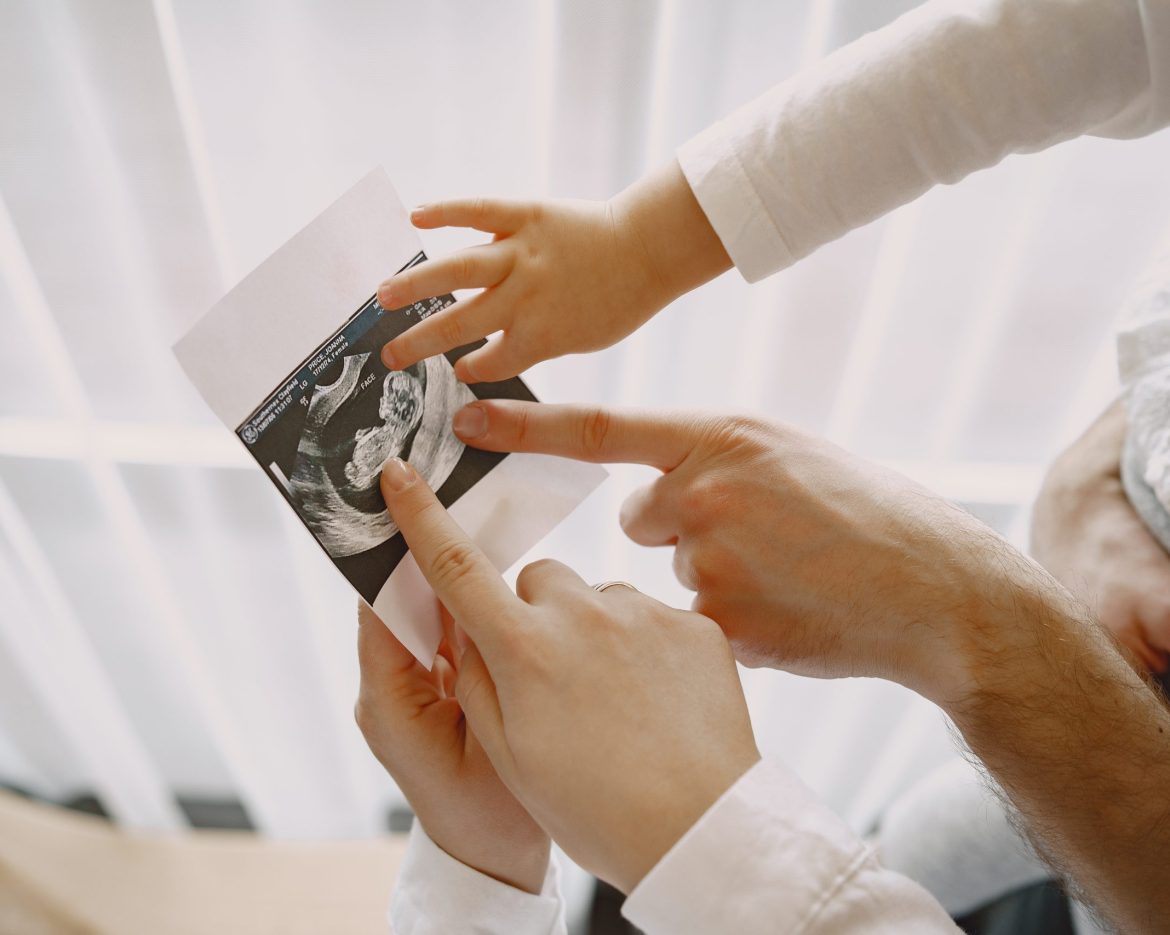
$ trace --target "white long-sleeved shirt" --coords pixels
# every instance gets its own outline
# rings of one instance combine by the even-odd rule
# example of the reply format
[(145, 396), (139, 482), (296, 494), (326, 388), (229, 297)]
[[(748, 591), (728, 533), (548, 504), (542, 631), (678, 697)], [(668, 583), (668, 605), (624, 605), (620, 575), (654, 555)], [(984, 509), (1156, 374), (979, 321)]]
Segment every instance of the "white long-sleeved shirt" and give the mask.
[[(742, 276), (753, 282), (796, 261), (826, 243), (917, 197), (935, 184), (952, 183), (1015, 152), (1036, 151), (1085, 133), (1125, 138), (1149, 133), (1170, 121), (1170, 0), (935, 0), (837, 52), (724, 119), (681, 147), (677, 159), (703, 210)], [(877, 865), (867, 850), (776, 766), (755, 767), (679, 841), (630, 896), (623, 912), (651, 935), (694, 932), (953, 931), (941, 909), (916, 886)], [(469, 932), (556, 933), (561, 922), (545, 923), (557, 898), (554, 891), (532, 898), (483, 878), (474, 883), (417, 830), (391, 908), (397, 935)]]
[(958, 756), (922, 777), (884, 810), (875, 842), (883, 863), (919, 882), (954, 916), (961, 916), (1011, 892), (1049, 878), (1052, 873), (1016, 831), (1003, 804), (989, 788), (975, 766)]
[[(868, 847), (804, 785), (781, 765), (761, 760), (733, 785), (652, 869), (627, 898), (622, 913), (649, 935), (711, 935), (715, 933), (768, 933), (910, 935), (958, 932), (948, 916), (927, 892), (907, 878), (883, 868)], [(541, 894), (527, 894), (473, 871), (438, 848), (416, 822), (389, 912), (394, 935), (455, 935), (460, 932), (493, 935), (566, 935), (554, 860)]]
[(1014, 153), (1037, 151), (1086, 133), (1126, 138), (1149, 133), (1170, 121), (1170, 2), (1155, 0), (934, 0), (838, 51), (728, 116), (679, 148), (678, 160), (706, 215), (742, 276), (753, 282), (787, 266), (826, 243), (914, 199), (936, 184), (955, 182)]
[[(993, 792), (977, 768), (959, 755), (920, 779), (885, 809), (875, 841), (882, 864), (922, 884), (952, 916), (961, 916), (1020, 889), (1049, 879), (1053, 874), (1016, 831), (1003, 800)], [(1105, 935), (1093, 917), (1082, 905), (1073, 902), (1072, 913), (1076, 935)]]

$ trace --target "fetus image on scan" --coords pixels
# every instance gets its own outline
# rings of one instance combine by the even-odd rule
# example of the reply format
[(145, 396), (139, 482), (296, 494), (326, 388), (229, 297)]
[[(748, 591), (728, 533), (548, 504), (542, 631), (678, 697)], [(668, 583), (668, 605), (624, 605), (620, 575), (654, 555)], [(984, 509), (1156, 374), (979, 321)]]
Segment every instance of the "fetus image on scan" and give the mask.
[(342, 357), (340, 375), (331, 385), (318, 385), (313, 389), (290, 480), (293, 504), (323, 547), (334, 558), (356, 555), (380, 545), (399, 532), (385, 508), (379, 487), (380, 469), (390, 457), (407, 459), (436, 491), (453, 472), (465, 448), (450, 429), (453, 412), (475, 398), (469, 389), (458, 381), (444, 356), (430, 358), (402, 371), (387, 372), (370, 352)]

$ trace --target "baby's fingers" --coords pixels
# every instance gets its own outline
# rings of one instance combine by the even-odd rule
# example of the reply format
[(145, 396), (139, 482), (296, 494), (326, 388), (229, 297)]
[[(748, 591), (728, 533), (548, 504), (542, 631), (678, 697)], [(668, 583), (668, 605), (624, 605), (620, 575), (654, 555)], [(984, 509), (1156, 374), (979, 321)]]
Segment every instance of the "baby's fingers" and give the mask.
[(536, 207), (529, 202), (481, 198), (442, 201), (416, 207), (411, 213), (411, 221), (417, 227), (427, 229), (449, 226), (468, 227), (488, 233), (511, 234), (532, 217)]
[(482, 347), (460, 358), (455, 365), (456, 376), (465, 383), (496, 382), (514, 377), (550, 356), (535, 353), (514, 335), (505, 332)]
[(481, 294), (459, 302), (415, 324), (383, 347), (382, 360), (386, 367), (393, 370), (406, 368), (423, 359), (469, 344), (504, 328), (504, 307), (494, 294)]
[(385, 309), (399, 309), (425, 299), (450, 293), (458, 289), (485, 288), (496, 285), (509, 274), (512, 264), (511, 251), (498, 245), (493, 244), (472, 247), (441, 258), (427, 261), (402, 271), (382, 283), (377, 292), (378, 301)]

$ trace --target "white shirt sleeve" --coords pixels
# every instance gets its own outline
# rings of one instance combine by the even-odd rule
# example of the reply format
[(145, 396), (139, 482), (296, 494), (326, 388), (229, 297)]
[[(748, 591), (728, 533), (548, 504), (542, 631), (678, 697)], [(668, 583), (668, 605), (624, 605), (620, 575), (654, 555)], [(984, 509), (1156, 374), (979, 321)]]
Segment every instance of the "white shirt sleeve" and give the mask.
[(390, 929), (396, 935), (566, 935), (567, 929), (559, 884), (559, 868), (555, 857), (551, 857), (542, 892), (531, 894), (482, 874), (449, 855), (431, 840), (417, 820), (413, 825), (404, 859), (400, 868), (389, 911)]
[(800, 781), (780, 765), (761, 760), (724, 794), (641, 881), (623, 905), (623, 915), (650, 935), (708, 935), (714, 931), (750, 935), (768, 933), (902, 935), (959, 931), (937, 902), (916, 883), (881, 866), (870, 849)]
[(824, 244), (912, 200), (937, 183), (952, 183), (1013, 153), (1037, 151), (1086, 133), (1117, 137), (1142, 136), (1170, 122), (1170, 3), (1165, 0), (934, 0), (836, 52), (727, 117), (681, 147), (677, 159), (700, 204), (738, 270), (753, 282), (789, 265)]
[(961, 757), (956, 757), (923, 778), (887, 807), (877, 834), (879, 857), (884, 865), (911, 878), (928, 890), (953, 916), (962, 915), (1022, 887), (1045, 880), (1052, 874), (1015, 830), (1003, 803), (994, 795), (977, 769)]

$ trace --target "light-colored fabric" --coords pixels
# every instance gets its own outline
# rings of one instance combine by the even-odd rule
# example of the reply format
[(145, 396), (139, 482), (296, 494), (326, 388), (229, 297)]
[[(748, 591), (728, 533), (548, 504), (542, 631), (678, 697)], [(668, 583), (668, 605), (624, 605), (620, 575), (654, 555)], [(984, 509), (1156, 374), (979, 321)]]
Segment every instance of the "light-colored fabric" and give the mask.
[(976, 768), (961, 757), (955, 757), (918, 781), (890, 805), (883, 815), (876, 839), (879, 856), (884, 865), (920, 883), (954, 916), (965, 914), (1012, 891), (1049, 878), (1049, 870), (1015, 831), (1000, 800), (991, 792)]
[(934, 0), (838, 51), (731, 114), (678, 149), (678, 161), (707, 216), (742, 276), (753, 282), (787, 266), (822, 245), (912, 200), (936, 184), (955, 182), (1014, 153), (1037, 151), (1085, 133), (1126, 138), (1149, 133), (1170, 121), (1170, 2), (1159, 0)]
[(760, 933), (897, 933), (901, 935), (958, 931), (939, 904), (921, 886), (879, 865), (873, 851), (783, 766), (763, 760), (744, 775), (677, 843), (630, 894), (622, 913), (650, 935), (708, 935), (713, 932)]
[(528, 893), (482, 874), (450, 856), (430, 839), (420, 823), (415, 821), (389, 908), (390, 928), (395, 935), (565, 935), (567, 929), (559, 882), (559, 867), (554, 857), (550, 862), (541, 894)]
[[(961, 916), (1010, 893), (1050, 878), (1052, 873), (1014, 829), (1002, 800), (992, 792), (978, 768), (958, 755), (928, 774), (895, 800), (884, 812), (875, 840), (881, 864), (921, 884), (952, 916)], [(1103, 935), (1105, 931), (1082, 904), (1072, 903), (1073, 928), (1078, 935)]]
[(1073, 927), (1076, 935), (1112, 935), (1112, 930), (1102, 926), (1083, 904), (1074, 901), (1071, 908)]
[[(747, 772), (674, 846), (633, 891), (622, 912), (649, 935), (696, 935), (727, 931), (747, 935), (781, 933), (949, 933), (958, 931), (937, 902), (916, 883), (879, 865), (872, 850), (783, 766), (763, 761)], [(562, 935), (566, 931), (554, 859), (542, 895), (524, 893), (472, 870), (438, 848), (416, 822), (391, 903), (390, 920), (394, 935)]]

